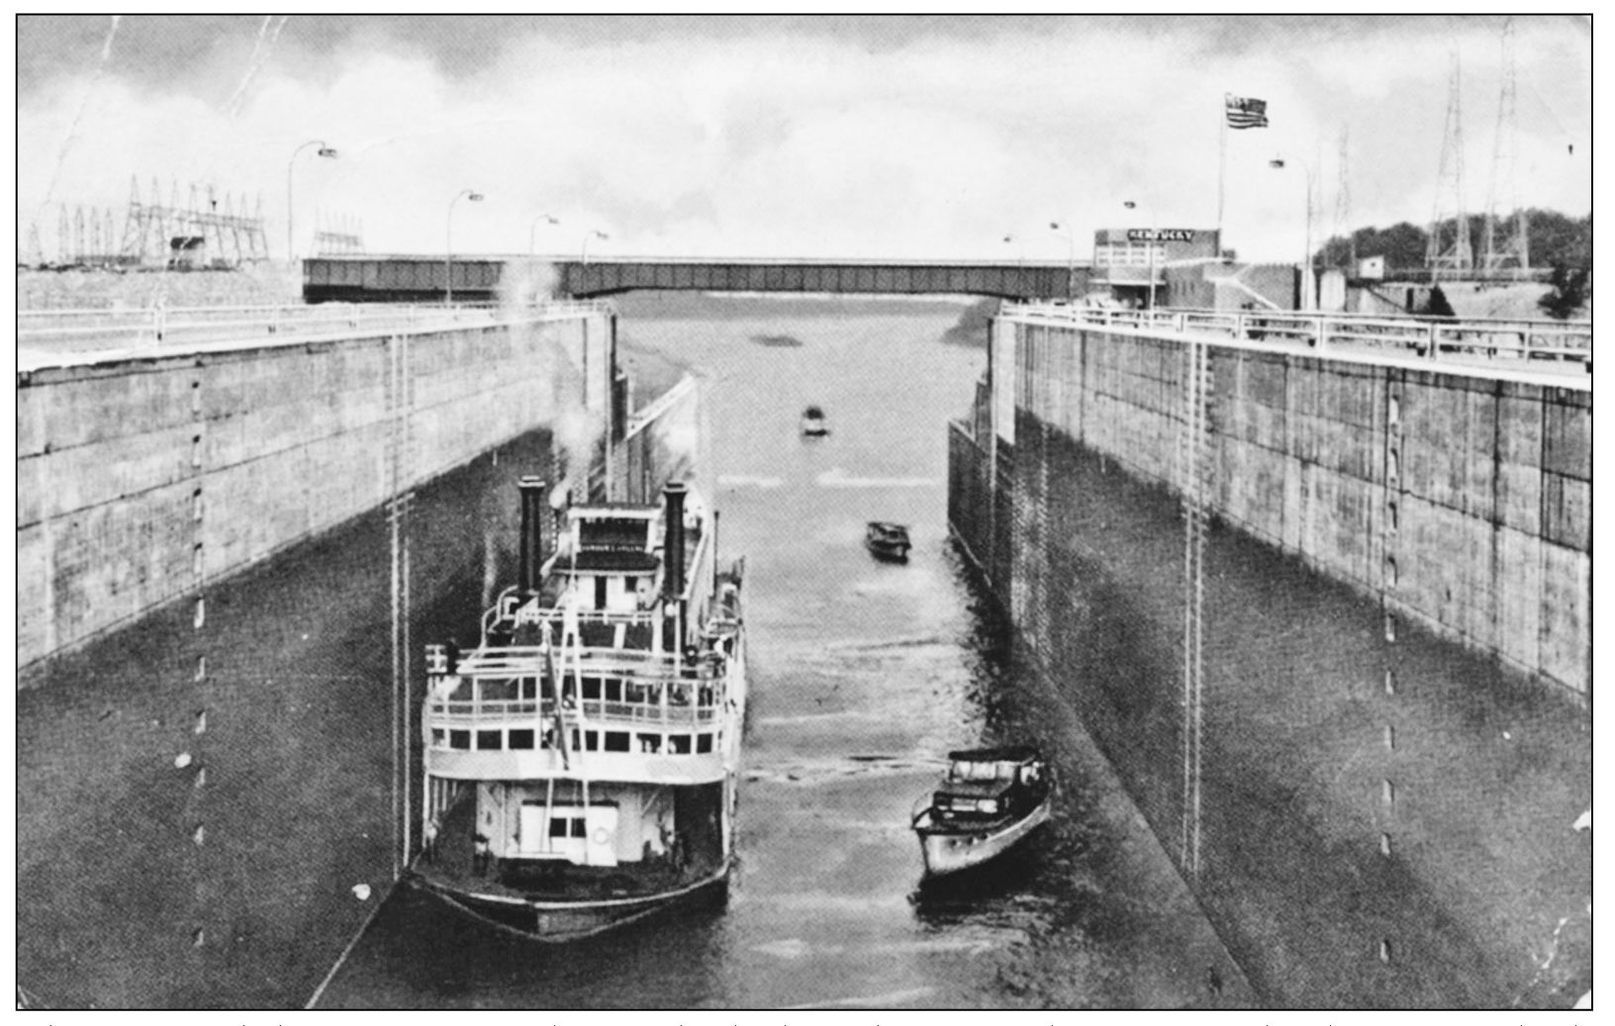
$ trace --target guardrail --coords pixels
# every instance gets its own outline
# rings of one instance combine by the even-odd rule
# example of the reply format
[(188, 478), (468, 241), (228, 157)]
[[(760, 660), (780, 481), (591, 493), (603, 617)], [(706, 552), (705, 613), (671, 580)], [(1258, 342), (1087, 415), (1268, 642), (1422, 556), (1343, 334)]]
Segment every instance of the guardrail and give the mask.
[[(671, 701), (667, 704), (591, 699), (572, 700), (567, 707), (572, 716), (580, 716), (586, 724), (620, 724), (650, 726), (698, 726), (713, 723), (717, 718), (721, 708), (709, 692), (699, 701)], [(513, 700), (432, 698), (426, 703), (428, 725), (474, 728), (479, 725), (535, 722), (545, 725), (552, 723), (556, 713), (554, 699), (517, 699)]]
[(364, 331), (430, 330), (454, 324), (481, 325), (524, 322), (610, 310), (610, 303), (593, 300), (571, 300), (532, 306), (506, 306), (498, 304), (346, 304), (170, 308), (160, 305), (136, 309), (94, 309), (19, 311), (17, 315), (17, 342), (72, 348), (79, 344), (102, 348), (122, 345), (129, 348), (186, 343), (245, 342), (290, 335), (299, 337), (341, 335)]
[(1592, 324), (1587, 321), (1485, 319), (1453, 320), (1425, 318), (1389, 318), (1355, 314), (1276, 311), (1126, 310), (1053, 303), (1004, 303), (1003, 311), (1010, 315), (1106, 329), (1119, 328), (1147, 332), (1210, 335), (1254, 343), (1300, 343), (1318, 349), (1361, 347), (1404, 350), (1430, 360), (1459, 356), (1499, 359), (1570, 361), (1583, 364), (1588, 374), (1592, 366)]

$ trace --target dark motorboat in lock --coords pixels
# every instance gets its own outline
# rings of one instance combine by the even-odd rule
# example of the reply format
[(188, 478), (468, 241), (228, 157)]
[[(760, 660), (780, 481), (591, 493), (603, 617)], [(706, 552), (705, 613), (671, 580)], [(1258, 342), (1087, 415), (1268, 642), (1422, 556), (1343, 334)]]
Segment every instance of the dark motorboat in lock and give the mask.
[(865, 539), (866, 547), (879, 558), (896, 561), (906, 561), (912, 545), (906, 526), (890, 522), (872, 521), (867, 524)]
[(1050, 819), (1055, 787), (1052, 771), (1038, 751), (1030, 746), (1007, 746), (950, 752), (948, 772), (933, 794), (924, 799), (911, 820), (920, 841), (926, 878), (935, 878), (977, 866), (1009, 850)]
[(827, 435), (829, 431), (822, 409), (816, 405), (810, 405), (805, 410), (801, 419), (801, 433), (808, 437), (819, 437)]

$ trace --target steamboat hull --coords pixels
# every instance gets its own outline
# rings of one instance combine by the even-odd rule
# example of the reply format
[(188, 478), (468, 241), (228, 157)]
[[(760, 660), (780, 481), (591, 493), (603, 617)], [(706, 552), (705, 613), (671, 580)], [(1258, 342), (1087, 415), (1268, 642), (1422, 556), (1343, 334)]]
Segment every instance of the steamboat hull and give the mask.
[(527, 899), (464, 890), (448, 886), (423, 873), (411, 872), (407, 879), (412, 886), (442, 900), (476, 920), (499, 930), (543, 942), (566, 942), (582, 939), (662, 914), (718, 906), (727, 898), (727, 880), (729, 869), (727, 865), (707, 877), (665, 892), (614, 899), (580, 900), (547, 900)]

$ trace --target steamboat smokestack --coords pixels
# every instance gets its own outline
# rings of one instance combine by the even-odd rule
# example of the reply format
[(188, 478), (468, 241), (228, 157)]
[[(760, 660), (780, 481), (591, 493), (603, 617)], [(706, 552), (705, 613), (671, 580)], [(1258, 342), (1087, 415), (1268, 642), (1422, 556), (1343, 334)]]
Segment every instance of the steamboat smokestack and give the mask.
[(523, 477), (518, 483), (521, 499), (520, 558), (519, 583), (522, 590), (531, 593), (539, 590), (541, 570), (544, 561), (543, 542), (543, 523), (545, 482), (537, 477)]
[(664, 489), (664, 516), (665, 520), (664, 549), (665, 572), (664, 577), (664, 592), (666, 600), (677, 601), (685, 589), (685, 571), (684, 504), (687, 487), (681, 482), (669, 482)]

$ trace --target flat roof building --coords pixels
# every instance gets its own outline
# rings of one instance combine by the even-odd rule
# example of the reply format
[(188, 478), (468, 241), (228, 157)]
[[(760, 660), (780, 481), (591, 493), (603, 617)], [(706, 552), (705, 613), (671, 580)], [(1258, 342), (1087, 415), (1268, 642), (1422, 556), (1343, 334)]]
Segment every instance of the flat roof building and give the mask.
[(1151, 291), (1155, 289), (1154, 302), (1160, 302), (1158, 291), (1166, 282), (1166, 268), (1205, 263), (1217, 263), (1220, 259), (1220, 240), (1218, 230), (1175, 228), (1135, 228), (1097, 229), (1095, 236), (1091, 287), (1108, 289), (1117, 300), (1139, 306), (1152, 305)]

